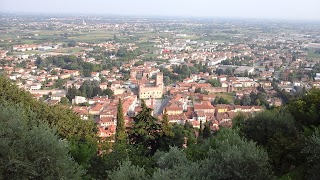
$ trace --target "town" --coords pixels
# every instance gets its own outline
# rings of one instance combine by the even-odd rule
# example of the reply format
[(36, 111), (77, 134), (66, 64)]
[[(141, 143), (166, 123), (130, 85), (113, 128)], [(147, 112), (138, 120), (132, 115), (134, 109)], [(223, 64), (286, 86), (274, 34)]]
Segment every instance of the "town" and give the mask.
[(95, 0), (85, 1), (67, 0), (43, 1), (1, 0), (0, 9), (0, 179), (8, 179), (145, 180), (206, 180), (210, 179), (265, 180), (320, 179), (320, 17), (318, 0), (305, 0), (301, 2), (285, 0), (256, 1), (252, 0), (227, 0), (221, 1), (199, 0), (171, 0), (154, 1), (146, 0), (132, 1), (128, 0), (108, 1)]
[(217, 131), (221, 127), (231, 127), (233, 118), (240, 113), (251, 114), (282, 105), (288, 101), (288, 96), (302, 94), (312, 88), (320, 88), (320, 25), (296, 22), (272, 22), (258, 23), (248, 20), (239, 22), (231, 19), (203, 19), (183, 18), (179, 19), (167, 18), (73, 16), (47, 16), (43, 17), (2, 14), (0, 18), (0, 73), (6, 76), (22, 89), (30, 92), (34, 98), (53, 106), (59, 104), (79, 114), (83, 120), (91, 120), (96, 122), (98, 127), (98, 136), (113, 141), (116, 130), (117, 104), (121, 100), (125, 117), (125, 126), (130, 129), (133, 119), (141, 109), (141, 102), (144, 101), (148, 107), (152, 108), (152, 115), (161, 121), (163, 114), (167, 114), (170, 123), (183, 124), (187, 122), (200, 129), (202, 123), (208, 122), (212, 131)]

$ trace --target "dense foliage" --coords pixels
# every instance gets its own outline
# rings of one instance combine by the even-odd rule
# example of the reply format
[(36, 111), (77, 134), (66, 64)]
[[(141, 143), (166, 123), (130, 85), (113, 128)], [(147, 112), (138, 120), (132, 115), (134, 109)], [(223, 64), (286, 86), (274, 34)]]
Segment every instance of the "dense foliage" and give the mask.
[[(119, 68), (123, 64), (121, 63), (127, 62), (136, 58), (136, 57), (142, 53), (139, 51), (129, 51), (125, 48), (121, 48), (115, 52), (111, 52), (105, 51), (96, 47), (93, 51), (88, 53), (88, 57), (92, 58), (99, 63), (94, 63), (86, 62), (79, 58), (74, 55), (64, 55), (54, 56), (48, 57), (43, 59), (39, 57), (37, 58), (35, 63), (39, 69), (43, 68), (52, 69), (53, 66), (59, 67), (64, 69), (73, 70), (79, 70), (83, 76), (87, 77), (91, 77), (91, 72), (97, 72), (103, 70), (111, 70), (115, 67)], [(118, 56), (118, 61), (113, 61), (108, 57), (112, 55)]]
[(95, 80), (91, 81), (92, 80), (85, 80), (82, 84), (78, 90), (75, 86), (68, 88), (66, 97), (67, 97), (69, 101), (70, 101), (76, 97), (74, 96), (82, 96), (88, 98), (92, 98), (96, 96), (103, 96), (108, 95), (106, 96), (112, 97), (114, 94), (114, 92), (109, 88), (102, 90), (99, 85), (99, 82)]
[[(81, 120), (80, 116), (70, 110), (60, 106), (49, 106), (35, 99), (27, 92), (20, 89), (6, 78), (0, 76), (0, 105), (3, 106), (9, 101), (12, 105), (19, 105), (20, 111), (16, 110), (17, 113), (11, 113), (11, 115), (16, 114), (22, 114), (25, 112), (27, 117), (32, 115), (32, 126), (34, 126), (34, 131), (41, 131), (38, 133), (46, 133), (48, 134), (52, 133), (50, 129), (56, 129), (56, 133), (58, 137), (67, 141), (69, 145), (67, 153), (70, 152), (72, 157), (81, 165), (85, 168), (90, 167), (90, 159), (96, 155), (97, 149), (96, 125), (91, 121), (85, 121)], [(51, 138), (53, 142), (59, 139), (54, 140), (54, 135), (48, 135), (48, 138)], [(38, 128), (43, 126), (44, 123), (48, 128)], [(30, 146), (30, 148), (35, 148), (37, 147)], [(47, 129), (47, 131), (41, 130), (42, 129)], [(2, 121), (6, 120), (5, 117)], [(52, 144), (51, 147), (56, 145)]]
[(9, 103), (3, 102), (0, 105), (0, 135), (1, 139), (0, 144), (0, 155), (1, 159), (0, 164), (0, 179), (80, 179), (84, 172), (83, 168), (76, 163), (69, 154), (67, 142), (60, 139), (50, 127), (46, 123), (42, 122), (39, 123), (36, 114), (30, 111), (26, 111), (21, 105), (13, 105)]

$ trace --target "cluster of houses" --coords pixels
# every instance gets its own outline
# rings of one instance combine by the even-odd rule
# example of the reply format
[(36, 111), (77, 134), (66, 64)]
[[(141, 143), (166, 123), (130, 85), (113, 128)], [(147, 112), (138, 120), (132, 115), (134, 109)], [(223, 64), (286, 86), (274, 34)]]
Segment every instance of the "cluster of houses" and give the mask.
[[(141, 110), (141, 99), (145, 101), (150, 108), (154, 109), (153, 114), (161, 121), (163, 113), (167, 113), (171, 123), (178, 123), (182, 124), (188, 121), (195, 127), (200, 127), (200, 123), (210, 122), (210, 126), (213, 131), (218, 130), (220, 126), (230, 127), (233, 119), (238, 113), (251, 114), (264, 110), (262, 106), (243, 106), (231, 104), (219, 104), (213, 105), (213, 101), (220, 95), (227, 95), (233, 98), (240, 98), (253, 92), (257, 92), (257, 87), (262, 87), (266, 95), (267, 101), (271, 106), (280, 106), (283, 102), (278, 98), (272, 82), (276, 83), (280, 89), (290, 93), (302, 88), (320, 87), (320, 74), (315, 67), (319, 66), (320, 58), (312, 58), (307, 54), (320, 48), (319, 43), (310, 43), (314, 40), (309, 36), (299, 36), (291, 34), (274, 35), (258, 34), (253, 38), (248, 35), (230, 35), (233, 39), (242, 38), (238, 43), (221, 43), (191, 40), (189, 37), (194, 35), (160, 29), (158, 33), (173, 35), (172, 40), (166, 36), (150, 36), (146, 38), (139, 38), (129, 33), (141, 30), (153, 32), (148, 23), (90, 24), (81, 19), (81, 24), (56, 23), (55, 21), (49, 22), (54, 28), (72, 28), (84, 30), (100, 29), (107, 30), (120, 30), (124, 33), (116, 33), (113, 39), (100, 43), (77, 42), (76, 45), (82, 48), (89, 48), (83, 52), (73, 53), (87, 63), (102, 64), (102, 59), (97, 60), (92, 54), (92, 47), (97, 47), (108, 56), (109, 60), (116, 62), (120, 57), (116, 56), (118, 50), (134, 51), (139, 48), (138, 43), (117, 43), (116, 39), (122, 36), (136, 40), (143, 44), (152, 44), (152, 49), (141, 49), (142, 55), (128, 62), (122, 63), (121, 67), (114, 67), (97, 72), (92, 72), (90, 77), (84, 77), (79, 70), (71, 70), (53, 66), (48, 69), (39, 69), (36, 64), (36, 56), (29, 53), (18, 55), (16, 54), (37, 50), (42, 57), (57, 55), (44, 51), (62, 48), (60, 44), (23, 44), (13, 45), (11, 50), (0, 50), (0, 59), (6, 60), (0, 64), (0, 71), (4, 72), (8, 78), (14, 81), (19, 87), (28, 91), (36, 98), (43, 99), (48, 103), (54, 105), (59, 103), (67, 94), (67, 89), (73, 87), (79, 89), (85, 80), (97, 81), (101, 90), (109, 89), (113, 91), (115, 97), (99, 96), (88, 98), (81, 96), (76, 96), (72, 101), (71, 108), (81, 116), (84, 120), (95, 119), (99, 128), (98, 136), (103, 137), (113, 137), (116, 129), (116, 120), (117, 106), (120, 98), (125, 115), (125, 124), (129, 129), (133, 122), (132, 118)], [(164, 78), (169, 79), (167, 75), (159, 70), (163, 68), (173, 72), (174, 66), (185, 65), (192, 69), (199, 65), (205, 66), (206, 72), (194, 70), (190, 76), (181, 81), (165, 86)], [(57, 88), (56, 84), (59, 80), (64, 80), (63, 88)], [(213, 79), (219, 82), (219, 86), (215, 87), (208, 82)], [(144, 54), (152, 54), (156, 61), (145, 58)], [(129, 77), (125, 79), (124, 71), (130, 71)], [(205, 39), (205, 34), (197, 34)]]
[[(200, 123), (210, 122), (210, 126), (213, 132), (214, 131), (218, 130), (220, 126), (229, 127), (232, 125), (232, 119), (240, 112), (247, 114), (251, 114), (262, 111), (264, 108), (260, 106), (248, 106), (232, 105), (220, 104), (213, 106), (209, 100), (198, 99), (195, 103), (190, 97), (183, 94), (175, 94), (162, 109), (163, 113), (158, 115), (152, 114), (158, 117), (160, 122), (162, 119), (162, 114), (166, 112), (170, 123), (174, 123), (183, 124), (187, 121), (197, 128), (200, 128)], [(89, 106), (83, 106), (75, 105), (71, 108), (85, 120), (88, 120), (89, 117), (93, 118), (96, 122), (99, 128), (98, 135), (104, 138), (111, 138), (115, 135), (117, 120), (117, 106), (119, 102), (119, 99), (121, 99), (123, 110), (125, 117), (125, 125), (128, 129), (132, 126), (133, 118), (141, 109), (141, 101), (137, 96), (132, 93), (124, 93), (113, 98), (103, 96), (98, 96), (91, 99), (83, 99), (81, 103), (85, 102), (89, 104)], [(145, 101), (149, 108), (154, 108), (152, 100), (151, 98)], [(200, 94), (198, 96), (202, 98)]]

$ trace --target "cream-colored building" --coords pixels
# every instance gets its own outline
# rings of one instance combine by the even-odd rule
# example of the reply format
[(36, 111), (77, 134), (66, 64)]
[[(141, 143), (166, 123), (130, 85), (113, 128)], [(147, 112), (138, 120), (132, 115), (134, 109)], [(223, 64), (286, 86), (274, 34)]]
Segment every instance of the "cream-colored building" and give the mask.
[(156, 76), (156, 80), (155, 85), (149, 86), (143, 85), (139, 85), (139, 98), (142, 99), (147, 99), (152, 98), (159, 99), (163, 97), (163, 74), (160, 72), (158, 72)]

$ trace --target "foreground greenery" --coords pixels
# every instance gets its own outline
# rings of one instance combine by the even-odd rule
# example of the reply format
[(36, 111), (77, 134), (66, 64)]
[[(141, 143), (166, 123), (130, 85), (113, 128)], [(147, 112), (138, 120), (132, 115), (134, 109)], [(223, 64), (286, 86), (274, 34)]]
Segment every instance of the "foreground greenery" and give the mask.
[(211, 132), (209, 123), (204, 122), (200, 129), (193, 128), (187, 121), (184, 125), (174, 124), (169, 124), (167, 115), (165, 112), (161, 121), (151, 115), (152, 110), (142, 102), (142, 109), (134, 118), (134, 122), (131, 129), (127, 129), (124, 125), (124, 116), (120, 100), (117, 117), (117, 127), (114, 144), (109, 144), (96, 137), (96, 125), (91, 120), (85, 121), (81, 120), (79, 116), (70, 110), (60, 106), (49, 106), (32, 98), (30, 94), (20, 89), (4, 77), (0, 77), (0, 175), (0, 179), (277, 179), (319, 179), (320, 155), (320, 135), (319, 131), (320, 119), (320, 90), (312, 89), (305, 95), (299, 98), (293, 99), (284, 107), (259, 113), (254, 116), (239, 114), (233, 121), (233, 128), (227, 129), (222, 128), (217, 132)]
[(69, 153), (67, 142), (59, 139), (54, 130), (53, 130), (45, 123), (41, 123), (37, 122), (36, 114), (26, 112), (21, 105), (13, 105), (9, 103), (4, 103), (0, 105), (0, 134), (1, 138), (0, 145), (0, 153), (1, 157), (0, 166), (0, 179), (44, 179), (42, 178), (51, 179), (79, 179), (84, 175), (85, 171), (78, 163), (73, 160)]

